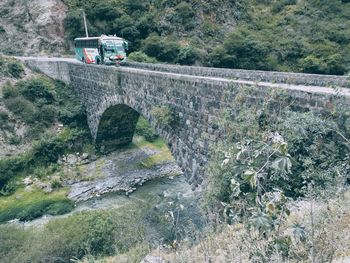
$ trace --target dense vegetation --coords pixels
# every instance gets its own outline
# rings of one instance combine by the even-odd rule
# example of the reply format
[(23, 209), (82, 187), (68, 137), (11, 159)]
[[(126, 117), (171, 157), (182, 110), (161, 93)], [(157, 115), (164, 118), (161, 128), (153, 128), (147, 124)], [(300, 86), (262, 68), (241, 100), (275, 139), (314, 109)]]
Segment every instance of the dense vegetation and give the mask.
[(328, 74), (344, 74), (349, 71), (350, 63), (350, 2), (342, 0), (326, 1), (317, 0), (305, 1), (288, 0), (278, 1), (239, 0), (211, 1), (191, 0), (177, 1), (159, 0), (155, 1), (125, 0), (90, 1), (68, 0), (63, 1), (70, 7), (65, 23), (67, 39), (70, 41), (75, 37), (84, 35), (83, 25), (80, 8), (84, 8), (87, 14), (90, 35), (111, 34), (116, 34), (125, 38), (130, 41), (130, 51), (135, 53), (130, 54), (132, 59), (148, 62), (158, 61), (191, 65), (195, 63), (208, 66), (253, 69), (288, 71)]
[[(31, 150), (19, 156), (5, 158), (0, 160), (0, 189), (3, 189), (2, 193), (6, 193), (13, 187), (10, 187), (12, 180), (16, 180), (16, 176), (24, 172), (27, 174), (34, 171), (39, 166), (46, 166), (57, 161), (59, 156), (70, 151), (72, 152), (81, 150), (84, 146), (84, 144), (89, 143), (89, 132), (87, 128), (85, 112), (83, 106), (75, 97), (72, 90), (63, 84), (55, 82), (47, 78), (39, 76), (24, 80), (19, 81), (14, 85), (7, 83), (3, 88), (3, 102), (11, 112), (30, 127), (23, 138), (18, 138), (18, 144), (28, 141), (32, 142), (33, 146)], [(63, 123), (66, 127), (64, 131), (58, 134), (53, 134), (49, 128), (56, 122)]]
[(160, 243), (170, 244), (177, 239), (184, 238), (186, 234), (197, 229), (191, 221), (196, 210), (185, 210), (176, 203), (175, 198), (161, 197), (167, 201), (160, 205), (160, 197), (154, 194), (145, 201), (139, 200), (116, 209), (103, 209), (99, 211), (86, 211), (73, 214), (66, 218), (54, 219), (47, 224), (40, 228), (25, 228), (12, 225), (0, 225), (0, 256), (1, 262), (40, 262), (51, 263), (58, 262), (76, 262), (85, 257), (91, 262), (95, 262), (94, 258), (117, 255), (125, 255), (113, 262), (140, 262), (153, 246)]
[[(61, 183), (50, 178), (52, 174), (57, 173), (60, 169), (56, 162), (63, 154), (80, 151), (90, 147), (90, 135), (86, 121), (85, 109), (72, 90), (64, 84), (39, 75), (34, 75), (24, 80), (24, 66), (19, 62), (11, 58), (0, 57), (1, 71), (2, 77), (12, 78), (12, 82), (8, 81), (2, 87), (2, 92), (0, 116), (0, 127), (3, 139), (7, 140), (9, 144), (14, 144), (18, 146), (29, 145), (29, 149), (17, 155), (0, 158), (0, 195), (1, 199), (0, 206), (0, 223), (16, 218), (22, 220), (30, 220), (45, 214), (55, 215), (65, 213), (73, 209), (73, 203), (66, 197), (67, 189), (58, 189)], [(21, 179), (32, 175), (50, 185), (53, 189), (53, 193), (46, 193), (40, 189), (34, 189), (30, 192), (25, 190)], [(19, 121), (25, 128), (25, 133), (17, 136), (16, 125)], [(62, 129), (58, 132), (57, 127), (60, 122)]]
[[(256, 242), (261, 242), (261, 246), (246, 252), (253, 262), (271, 262), (272, 258), (277, 257), (279, 262), (322, 262), (326, 258), (330, 258), (339, 248), (331, 248), (329, 243), (336, 242), (330, 235), (322, 241), (322, 233), (327, 232), (329, 221), (324, 221), (320, 218), (315, 219), (312, 209), (313, 202), (328, 202), (333, 198), (342, 198), (348, 189), (350, 181), (350, 161), (349, 157), (350, 141), (350, 131), (348, 125), (350, 114), (341, 97), (335, 100), (333, 111), (328, 113), (312, 112), (295, 112), (287, 105), (288, 97), (282, 92), (272, 92), (270, 98), (262, 105), (252, 106), (247, 99), (252, 89), (238, 95), (230, 108), (225, 111), (219, 125), (229, 134), (228, 141), (213, 144), (212, 157), (204, 200), (209, 210), (209, 215), (219, 215), (219, 221), (232, 225), (242, 224), (247, 233), (251, 231), (255, 233), (250, 245), (254, 247)], [(302, 197), (311, 207), (311, 222), (296, 221), (293, 225), (287, 226), (290, 219), (290, 202)], [(315, 221), (320, 223), (319, 236), (315, 238)], [(328, 251), (316, 249), (316, 244)], [(348, 212), (341, 219), (347, 220)], [(280, 230), (289, 228), (291, 232)]]

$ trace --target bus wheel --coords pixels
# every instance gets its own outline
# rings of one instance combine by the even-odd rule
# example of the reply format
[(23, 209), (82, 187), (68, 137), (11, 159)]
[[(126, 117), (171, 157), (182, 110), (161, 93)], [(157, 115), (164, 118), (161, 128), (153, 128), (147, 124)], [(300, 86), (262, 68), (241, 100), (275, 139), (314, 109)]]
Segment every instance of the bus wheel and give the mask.
[(83, 56), (82, 61), (84, 64), (85, 62), (85, 58)]
[(101, 64), (100, 59), (97, 59), (96, 62), (97, 64)]

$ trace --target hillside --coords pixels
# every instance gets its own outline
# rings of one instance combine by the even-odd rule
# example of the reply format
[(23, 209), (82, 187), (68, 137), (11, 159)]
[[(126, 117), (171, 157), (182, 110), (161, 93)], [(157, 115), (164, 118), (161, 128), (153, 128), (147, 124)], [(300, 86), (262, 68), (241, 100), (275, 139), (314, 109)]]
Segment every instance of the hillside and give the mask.
[(86, 10), (91, 34), (96, 35), (103, 33), (116, 34), (124, 37), (131, 42), (131, 50), (144, 52), (130, 55), (135, 59), (149, 61), (142, 53), (163, 62), (186, 64), (198, 64), (208, 66), (285, 71), (295, 71), (326, 74), (343, 74), (349, 71), (350, 59), (350, 32), (349, 28), (350, 4), (345, 1), (336, 0), (332, 1), (307, 0), (259, 1), (254, 0), (242, 1), (203, 1), (199, 0), (173, 1), (160, 0), (156, 1), (128, 1), (112, 0), (101, 2), (92, 0), (83, 2), (64, 0), (70, 10), (65, 21), (66, 34), (71, 39), (76, 36), (84, 34), (81, 18), (78, 9), (82, 7)]
[(65, 51), (66, 47), (65, 48), (63, 21), (66, 16), (67, 8), (60, 0), (22, 0), (18, 1), (8, 0), (2, 0), (0, 3), (0, 52), (11, 55), (28, 55), (59, 54)]
[(38, 0), (22, 1), (14, 1), (6, 0), (0, 5), (1, 15), (0, 35), (12, 43), (4, 41), (0, 44), (0, 50), (7, 54), (53, 54), (72, 53), (72, 38), (85, 35), (81, 8), (87, 13), (88, 26), (90, 35), (116, 34), (125, 38), (130, 42), (130, 58), (137, 61), (177, 63), (190, 65), (194, 64), (207, 66), (301, 72), (344, 75), (350, 70), (350, 3), (346, 0), (323, 1), (319, 0), (285, 0), (281, 1), (235, 0), (213, 1), (193, 0), (175, 1), (161, 0), (151, 1), (113, 0), (99, 1), (61, 0), (42, 1)]

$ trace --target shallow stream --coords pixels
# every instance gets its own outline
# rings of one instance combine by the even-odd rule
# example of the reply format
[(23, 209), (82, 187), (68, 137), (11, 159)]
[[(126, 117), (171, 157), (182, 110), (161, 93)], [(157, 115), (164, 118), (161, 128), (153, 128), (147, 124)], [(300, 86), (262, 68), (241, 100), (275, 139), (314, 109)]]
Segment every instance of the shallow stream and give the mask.
[(55, 218), (63, 218), (78, 212), (89, 210), (116, 209), (128, 205), (139, 203), (140, 201), (147, 202), (158, 194), (160, 202), (158, 205), (163, 205), (171, 200), (175, 200), (179, 203), (183, 203), (187, 204), (192, 202), (195, 197), (195, 192), (192, 191), (190, 186), (186, 181), (184, 176), (180, 175), (179, 176), (158, 178), (148, 182), (143, 185), (138, 187), (136, 191), (127, 196), (125, 194), (115, 193), (110, 193), (84, 201), (78, 202), (74, 210), (67, 214), (58, 216), (46, 216), (27, 222), (20, 222), (16, 221), (12, 223), (23, 225), (25, 227), (39, 227), (44, 225), (51, 220)]

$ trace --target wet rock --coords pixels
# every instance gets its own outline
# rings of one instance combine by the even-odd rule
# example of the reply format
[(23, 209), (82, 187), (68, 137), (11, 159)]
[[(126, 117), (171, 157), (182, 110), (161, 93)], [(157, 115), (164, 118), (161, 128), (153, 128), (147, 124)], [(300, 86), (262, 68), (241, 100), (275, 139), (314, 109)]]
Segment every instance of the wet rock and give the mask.
[(66, 158), (66, 162), (67, 164), (72, 166), (76, 164), (78, 161), (78, 160), (77, 156), (73, 155), (74, 154), (69, 154)]
[(88, 159), (84, 159), (78, 162), (80, 163), (77, 164), (81, 165), (84, 165), (90, 163), (90, 160)]
[(43, 187), (43, 191), (47, 193), (51, 193), (53, 190), (51, 186), (47, 185), (44, 189)]
[(33, 181), (30, 176), (25, 178), (24, 177), (23, 182), (25, 186), (29, 186), (29, 185), (33, 184)]
[(84, 153), (81, 155), (81, 159), (84, 160), (85, 160), (89, 158), (89, 154), (88, 153)]

